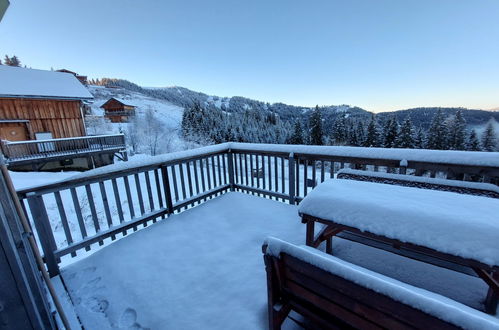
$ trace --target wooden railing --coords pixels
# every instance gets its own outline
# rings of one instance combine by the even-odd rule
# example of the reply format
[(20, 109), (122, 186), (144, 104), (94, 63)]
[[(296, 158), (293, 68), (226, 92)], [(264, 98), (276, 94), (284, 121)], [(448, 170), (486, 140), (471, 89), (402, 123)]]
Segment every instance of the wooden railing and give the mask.
[(135, 110), (131, 110), (115, 111), (110, 111), (106, 110), (105, 112), (105, 116), (134, 116), (135, 114)]
[(89, 153), (110, 150), (121, 150), (126, 148), (125, 139), (123, 134), (109, 135), (89, 136), (69, 138), (65, 138), (41, 140), (34, 140), (13, 142), (7, 141), (2, 141), (2, 151), (9, 162), (23, 160), (41, 158), (48, 158), (60, 156), (71, 155), (81, 153)]
[(20, 190), (18, 194), (27, 214), (35, 228), (38, 241), (43, 249), (47, 266), (52, 275), (58, 274), (58, 265), (61, 259), (91, 250), (174, 213), (187, 209), (228, 191), (239, 191), (295, 204), (302, 200), (318, 183), (333, 177), (340, 168), (352, 168), (415, 175), (499, 183), (499, 153), (465, 152), (449, 152), (441, 151), (297, 146), (283, 145), (277, 146), (234, 143), (226, 143), (195, 150), (153, 157), (146, 163), (121, 163), (91, 171), (74, 178), (51, 184)]

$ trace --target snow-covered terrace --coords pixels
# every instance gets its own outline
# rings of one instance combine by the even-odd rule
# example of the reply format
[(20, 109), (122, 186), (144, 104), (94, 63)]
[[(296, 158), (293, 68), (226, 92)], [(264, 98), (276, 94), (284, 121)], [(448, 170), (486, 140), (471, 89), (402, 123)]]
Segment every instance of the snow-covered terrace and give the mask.
[[(150, 158), (146, 161), (122, 163), (93, 170), (59, 182), (18, 191), (31, 219), (36, 218), (34, 224), (51, 276), (61, 276), (67, 287), (78, 315), (85, 328), (170, 328), (179, 329), (202, 328), (253, 329), (267, 327), (266, 282), (261, 246), (267, 236), (275, 236), (296, 244), (305, 244), (305, 227), (300, 221), (296, 205), (320, 182), (334, 176), (338, 169), (344, 167), (460, 179), (476, 179), (487, 182), (497, 182), (499, 175), (499, 158), (497, 153), (323, 147), (258, 145), (231, 143)], [(333, 249), (335, 256), (379, 273), (451, 298), (474, 308), (481, 309), (488, 286), (478, 278), (426, 264), (335, 237)], [(297, 326), (288, 319), (285, 326), (292, 328)]]
[(1, 150), (9, 165), (19, 165), (43, 163), (51, 161), (71, 158), (86, 157), (93, 155), (104, 153), (126, 153), (126, 148), (125, 139), (123, 134), (117, 134), (113, 135), (103, 135), (41, 140), (34, 140), (10, 142), (11, 141), (1, 141)]

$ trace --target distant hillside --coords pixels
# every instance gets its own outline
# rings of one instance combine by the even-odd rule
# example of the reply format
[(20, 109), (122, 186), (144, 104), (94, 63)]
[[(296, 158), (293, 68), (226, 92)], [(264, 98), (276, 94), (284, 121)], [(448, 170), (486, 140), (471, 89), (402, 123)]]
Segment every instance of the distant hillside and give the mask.
[(385, 119), (394, 115), (398, 122), (401, 122), (409, 116), (416, 127), (421, 127), (425, 129), (429, 128), (432, 118), (438, 110), (441, 110), (445, 117), (453, 116), (459, 110), (461, 110), (463, 115), (467, 122), (468, 126), (473, 127), (483, 126), (492, 118), (499, 122), (499, 112), (460, 108), (447, 108), (432, 107), (428, 108), (416, 108), (391, 112), (387, 112), (379, 113), (378, 115), (380, 119)]
[[(268, 103), (239, 96), (227, 97), (211, 96), (200, 92), (196, 92), (183, 87), (145, 88), (128, 81), (120, 79), (102, 78), (96, 83), (110, 87), (119, 87), (144, 94), (154, 98), (160, 99), (183, 108), (192, 106), (193, 102), (198, 102), (208, 109), (212, 107), (231, 113), (239, 113), (250, 110), (266, 114), (272, 112), (278, 115), (281, 120), (293, 122), (297, 120), (306, 121), (313, 108), (289, 105), (282, 103)], [(491, 117), (499, 122), (499, 112), (460, 108), (449, 108), (428, 107), (377, 113), (378, 121), (382, 122), (394, 115), (400, 124), (408, 115), (416, 127), (428, 128), (435, 113), (440, 109), (446, 117), (453, 115), (460, 109), (470, 128), (484, 126)], [(368, 121), (373, 113), (358, 107), (347, 105), (332, 105), (321, 107), (326, 129), (331, 126), (336, 118), (342, 116), (354, 121)]]

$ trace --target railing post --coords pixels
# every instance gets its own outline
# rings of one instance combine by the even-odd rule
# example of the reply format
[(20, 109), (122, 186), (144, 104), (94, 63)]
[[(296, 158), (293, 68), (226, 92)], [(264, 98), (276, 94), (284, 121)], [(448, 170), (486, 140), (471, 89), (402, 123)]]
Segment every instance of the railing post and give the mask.
[(227, 154), (228, 156), (228, 165), (229, 177), (230, 191), (234, 191), (235, 189), (234, 170), (234, 163), (233, 154), (231, 150), (232, 149), (229, 149)]
[(59, 275), (59, 269), (57, 260), (54, 253), (57, 249), (57, 247), (44, 203), (42, 196), (37, 196), (32, 193), (28, 193), (26, 196), (31, 213), (42, 248), (43, 249), (45, 262), (49, 273), (51, 277)]
[(295, 164), (294, 153), (290, 153), (288, 161), (288, 179), (289, 199), (289, 203), (293, 205), (295, 204)]
[(164, 191), (167, 210), (168, 215), (174, 214), (173, 213), (173, 205), (170, 187), (169, 177), (168, 174), (167, 168), (166, 164), (161, 166), (161, 170), (163, 181), (163, 185)]

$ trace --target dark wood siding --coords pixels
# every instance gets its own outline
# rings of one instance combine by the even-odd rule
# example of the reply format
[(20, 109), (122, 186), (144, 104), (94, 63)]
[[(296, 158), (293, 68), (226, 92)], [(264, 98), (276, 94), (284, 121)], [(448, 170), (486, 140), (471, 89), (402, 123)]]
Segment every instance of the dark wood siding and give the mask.
[(0, 119), (20, 119), (29, 120), (29, 124), (32, 135), (30, 139), (34, 138), (34, 133), (41, 132), (51, 132), (54, 138), (63, 138), (70, 137), (85, 136), (84, 124), (80, 109), (80, 101), (76, 100), (44, 100), (30, 99), (8, 98), (0, 98)]

